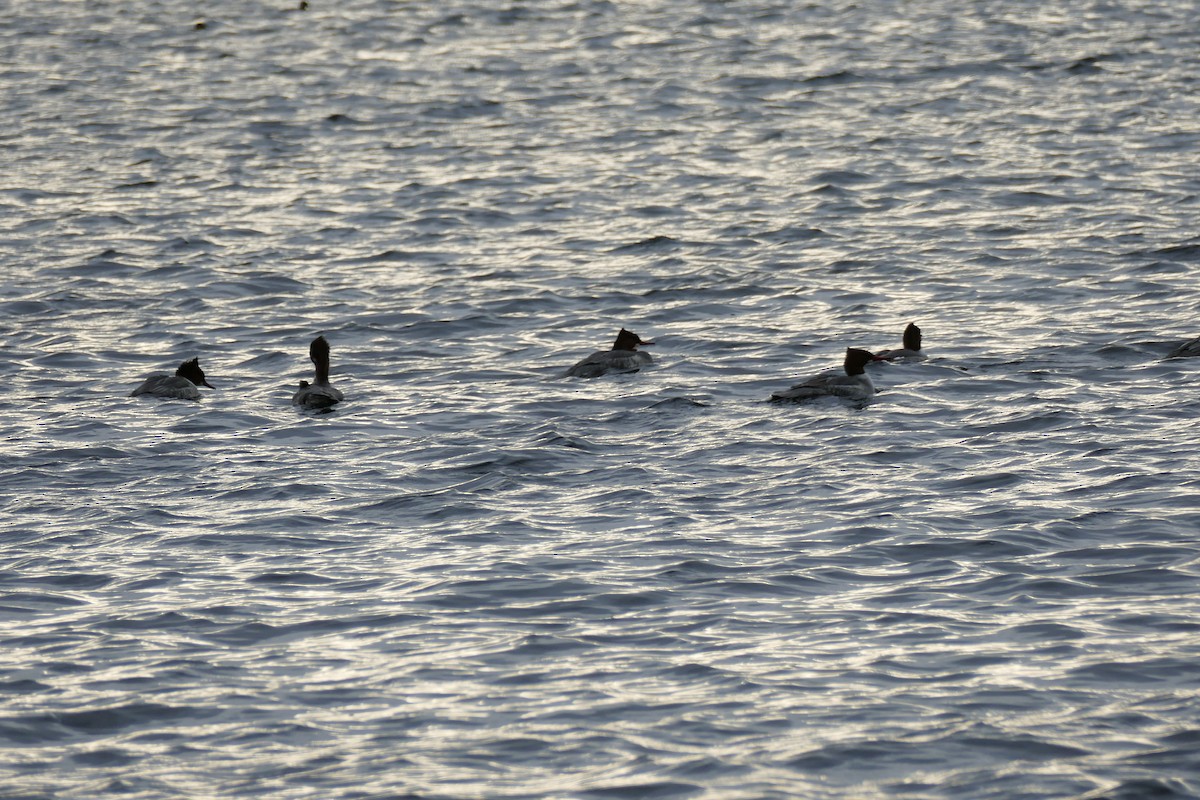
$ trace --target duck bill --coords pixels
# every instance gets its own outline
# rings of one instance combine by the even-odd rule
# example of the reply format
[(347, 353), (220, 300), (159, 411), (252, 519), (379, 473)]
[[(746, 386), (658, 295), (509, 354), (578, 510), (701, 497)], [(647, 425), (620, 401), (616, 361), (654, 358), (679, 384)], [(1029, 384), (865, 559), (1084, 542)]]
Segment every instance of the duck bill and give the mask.
[(215, 387), (210, 384), (207, 380), (206, 378), (201, 380), (201, 385), (205, 386), (211, 389), (215, 389)]

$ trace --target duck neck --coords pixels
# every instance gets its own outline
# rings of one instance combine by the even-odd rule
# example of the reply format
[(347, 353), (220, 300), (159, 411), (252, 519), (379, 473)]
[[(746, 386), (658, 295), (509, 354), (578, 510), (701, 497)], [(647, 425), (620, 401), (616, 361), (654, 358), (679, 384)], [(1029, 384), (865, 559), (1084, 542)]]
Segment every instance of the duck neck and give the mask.
[(313, 359), (315, 368), (315, 382), (318, 384), (329, 384), (329, 361), (327, 356), (325, 357), (318, 357)]

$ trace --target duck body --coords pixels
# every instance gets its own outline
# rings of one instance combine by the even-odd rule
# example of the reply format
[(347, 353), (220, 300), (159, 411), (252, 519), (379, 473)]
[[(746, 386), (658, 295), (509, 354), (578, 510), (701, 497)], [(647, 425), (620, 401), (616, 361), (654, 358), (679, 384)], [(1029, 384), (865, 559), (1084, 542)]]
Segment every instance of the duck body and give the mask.
[(654, 345), (652, 341), (643, 341), (635, 334), (622, 328), (617, 336), (613, 346), (610, 350), (593, 353), (572, 366), (565, 374), (570, 377), (595, 378), (610, 372), (633, 372), (654, 361), (649, 353), (637, 350), (638, 346)]
[(1200, 357), (1200, 336), (1177, 347), (1168, 354), (1167, 358)]
[(903, 332), (901, 348), (883, 350), (876, 353), (875, 358), (880, 361), (893, 361), (897, 360), (918, 361), (926, 360), (927, 356), (921, 351), (922, 341), (922, 334), (920, 328), (911, 322)]
[(770, 399), (777, 402), (786, 401), (799, 401), (828, 396), (840, 397), (855, 400), (864, 400), (872, 398), (876, 392), (874, 385), (865, 371), (866, 364), (878, 358), (868, 351), (848, 347), (842, 373), (825, 373), (814, 376), (785, 390), (773, 393)]
[(207, 381), (205, 375), (198, 362), (198, 357), (181, 363), (174, 375), (156, 374), (148, 377), (130, 393), (131, 398), (145, 395), (166, 399), (181, 399), (193, 401), (199, 401), (202, 397), (199, 386), (213, 387)]
[(329, 378), (330, 348), (328, 342), (322, 334), (310, 343), (310, 357), (315, 367), (315, 380), (312, 384), (304, 380), (300, 381), (298, 389), (292, 399), (293, 404), (306, 408), (327, 409), (344, 399), (343, 393), (330, 384)]
[(573, 377), (593, 378), (601, 376), (609, 372), (635, 372), (641, 367), (652, 363), (651, 354), (639, 351), (620, 350), (596, 351), (573, 366), (568, 370), (567, 375)]
[(343, 393), (331, 385), (310, 384), (306, 381), (301, 381), (298, 391), (293, 395), (293, 404), (311, 408), (328, 408), (344, 399)]

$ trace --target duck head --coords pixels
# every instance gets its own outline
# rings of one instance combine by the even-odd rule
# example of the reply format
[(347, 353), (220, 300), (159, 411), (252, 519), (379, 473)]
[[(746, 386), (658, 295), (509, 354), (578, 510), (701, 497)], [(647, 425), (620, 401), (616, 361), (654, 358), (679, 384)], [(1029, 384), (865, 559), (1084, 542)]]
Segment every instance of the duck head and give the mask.
[(612, 349), (617, 350), (635, 351), (639, 345), (646, 346), (654, 345), (654, 342), (641, 340), (639, 336), (623, 328), (622, 327), (615, 340)]

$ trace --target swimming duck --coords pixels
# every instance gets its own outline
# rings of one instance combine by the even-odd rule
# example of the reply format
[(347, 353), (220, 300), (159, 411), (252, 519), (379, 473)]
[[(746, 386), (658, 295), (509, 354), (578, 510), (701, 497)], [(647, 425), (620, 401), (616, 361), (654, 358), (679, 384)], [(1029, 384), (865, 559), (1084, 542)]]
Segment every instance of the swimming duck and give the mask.
[(206, 381), (205, 374), (199, 365), (198, 357), (181, 363), (174, 375), (158, 374), (152, 375), (132, 391), (130, 396), (150, 395), (155, 397), (199, 401), (202, 396), (197, 386), (213, 387)]
[(902, 336), (902, 348), (884, 350), (876, 353), (876, 360), (887, 361), (902, 359), (912, 361), (926, 360), (927, 356), (921, 352), (922, 336), (920, 328), (911, 322), (905, 329)]
[(1196, 357), (1200, 355), (1200, 336), (1181, 345), (1170, 352), (1166, 358)]
[(310, 357), (315, 367), (315, 382), (311, 384), (304, 380), (300, 381), (298, 390), (292, 398), (293, 404), (309, 408), (326, 409), (344, 399), (343, 393), (329, 383), (330, 346), (324, 336), (319, 336), (310, 343)]
[(875, 393), (874, 385), (865, 372), (865, 365), (878, 358), (867, 350), (847, 348), (843, 366), (844, 374), (825, 373), (814, 376), (786, 390), (774, 393), (771, 397), (771, 401), (782, 401), (803, 400), (826, 396), (834, 396), (857, 400), (864, 400), (873, 397)]
[(597, 351), (576, 364), (567, 371), (566, 376), (590, 378), (601, 376), (610, 371), (625, 372), (635, 372), (642, 366), (652, 363), (651, 354), (636, 350), (638, 346), (649, 346), (655, 344), (651, 341), (645, 341), (635, 334), (623, 328), (618, 334), (611, 349), (606, 351)]

